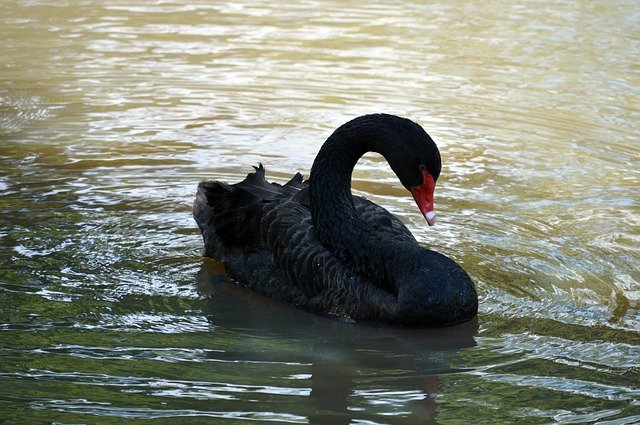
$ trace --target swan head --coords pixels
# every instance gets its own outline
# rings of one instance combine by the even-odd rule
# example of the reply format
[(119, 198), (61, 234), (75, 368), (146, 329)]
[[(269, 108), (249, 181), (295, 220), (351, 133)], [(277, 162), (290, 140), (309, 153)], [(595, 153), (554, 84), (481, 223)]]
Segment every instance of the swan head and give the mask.
[(430, 226), (435, 223), (434, 199), (435, 184), (441, 172), (441, 156), (436, 144), (420, 125), (408, 119), (402, 119), (393, 126), (393, 131), (386, 136), (392, 139), (391, 143), (385, 144), (385, 150), (383, 154), (405, 188), (410, 191), (420, 211)]

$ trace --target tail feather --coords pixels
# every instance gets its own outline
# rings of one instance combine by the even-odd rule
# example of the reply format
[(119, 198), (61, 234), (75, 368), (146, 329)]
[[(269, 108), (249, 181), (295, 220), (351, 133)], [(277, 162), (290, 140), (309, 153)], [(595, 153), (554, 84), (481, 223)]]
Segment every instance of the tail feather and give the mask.
[(290, 181), (283, 185), (266, 182), (264, 165), (260, 165), (242, 181), (235, 184), (213, 181), (204, 181), (199, 184), (193, 209), (194, 217), (203, 235), (207, 255), (222, 259), (226, 247), (251, 245), (256, 237), (255, 230), (259, 228), (265, 204), (277, 199), (290, 198), (298, 194), (306, 185), (299, 173), (293, 176)]
[(207, 190), (206, 185), (213, 182), (201, 182), (198, 186), (196, 197), (193, 207), (193, 216), (202, 234), (205, 248), (205, 255), (210, 257), (219, 258), (220, 250), (221, 246), (215, 234), (213, 224), (213, 220), (214, 213), (212, 208), (208, 205)]
[(248, 174), (244, 180), (231, 186), (233, 187), (242, 190), (255, 197), (265, 200), (271, 200), (282, 194), (281, 186), (279, 185), (267, 182), (265, 176), (265, 169), (261, 163), (258, 167), (254, 167), (255, 172)]

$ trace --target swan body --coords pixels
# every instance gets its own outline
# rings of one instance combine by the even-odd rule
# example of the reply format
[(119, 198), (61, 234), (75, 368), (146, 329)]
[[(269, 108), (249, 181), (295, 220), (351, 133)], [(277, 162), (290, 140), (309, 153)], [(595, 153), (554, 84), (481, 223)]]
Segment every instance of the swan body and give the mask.
[(411, 192), (420, 210), (430, 225), (434, 223), (433, 190), (441, 169), (440, 154), (435, 144), (419, 125), (407, 119), (385, 114), (373, 114), (357, 118), (341, 126), (328, 138), (315, 159), (308, 182), (298, 173), (285, 185), (267, 182), (262, 164), (242, 182), (234, 184), (212, 181), (200, 182), (192, 212), (204, 238), (205, 254), (221, 262), (230, 276), (242, 285), (259, 293), (313, 312), (366, 322), (412, 327), (441, 327), (468, 321), (477, 314), (478, 301), (473, 282), (462, 268), (448, 257), (420, 246), (404, 224), (382, 207), (360, 197), (351, 196), (351, 173), (358, 159), (368, 151), (378, 152), (385, 157), (405, 188)]

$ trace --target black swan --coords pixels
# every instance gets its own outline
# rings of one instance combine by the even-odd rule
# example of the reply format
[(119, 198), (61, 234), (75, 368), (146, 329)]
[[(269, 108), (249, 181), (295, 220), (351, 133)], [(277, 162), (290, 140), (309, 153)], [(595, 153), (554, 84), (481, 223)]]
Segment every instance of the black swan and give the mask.
[(339, 127), (325, 142), (313, 163), (309, 180), (304, 182), (299, 172), (285, 185), (265, 181), (265, 169), (260, 165), (242, 181), (235, 184), (211, 181), (200, 182), (192, 212), (204, 238), (205, 254), (221, 262), (229, 275), (242, 285), (257, 292), (313, 312), (370, 323), (384, 323), (408, 327), (441, 327), (469, 321), (477, 314), (478, 298), (472, 280), (458, 264), (446, 256), (420, 246), (404, 224), (383, 208), (365, 199), (352, 196), (350, 188), (352, 170), (360, 157), (370, 150), (384, 156), (404, 187), (410, 191), (430, 226), (434, 223), (433, 198), (435, 183), (441, 171), (441, 161), (438, 148), (422, 127), (408, 119), (386, 114), (372, 114), (356, 118)]

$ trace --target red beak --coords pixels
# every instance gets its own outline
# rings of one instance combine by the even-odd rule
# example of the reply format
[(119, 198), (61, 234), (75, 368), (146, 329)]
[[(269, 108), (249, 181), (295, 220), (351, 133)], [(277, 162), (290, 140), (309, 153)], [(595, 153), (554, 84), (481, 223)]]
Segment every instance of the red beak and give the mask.
[(426, 220), (429, 226), (431, 226), (435, 223), (434, 200), (435, 180), (427, 171), (423, 171), (423, 184), (419, 186), (416, 186), (410, 189), (411, 192), (415, 201)]

